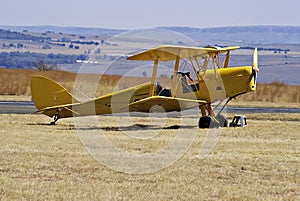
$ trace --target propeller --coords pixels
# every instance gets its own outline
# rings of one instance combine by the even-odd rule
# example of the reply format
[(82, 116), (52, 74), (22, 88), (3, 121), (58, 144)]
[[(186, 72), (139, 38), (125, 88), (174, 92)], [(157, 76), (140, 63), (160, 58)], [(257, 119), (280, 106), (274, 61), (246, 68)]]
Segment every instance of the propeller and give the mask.
[(259, 72), (258, 65), (258, 59), (257, 46), (254, 50), (253, 59), (253, 69), (257, 74)]
[(258, 53), (257, 46), (254, 50), (253, 57), (253, 62), (252, 67), (253, 71), (254, 81), (255, 86), (254, 87), (256, 88), (254, 88), (256, 91), (257, 76), (258, 71), (259, 73), (258, 64)]

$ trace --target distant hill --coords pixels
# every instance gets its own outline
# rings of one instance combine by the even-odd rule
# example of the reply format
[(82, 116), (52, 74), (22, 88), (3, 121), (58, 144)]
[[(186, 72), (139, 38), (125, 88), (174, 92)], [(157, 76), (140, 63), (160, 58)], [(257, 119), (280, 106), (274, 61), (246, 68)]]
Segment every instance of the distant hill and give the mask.
[(12, 31), (12, 32), (7, 30), (1, 29), (0, 30), (0, 39), (13, 40), (27, 40), (43, 42), (44, 41), (49, 40), (49, 38), (45, 37), (39, 37), (26, 34), (25, 34), (21, 32), (16, 31)]
[[(268, 43), (300, 43), (300, 26), (231, 26), (225, 27), (205, 28), (183, 27), (171, 27), (158, 27), (158, 28), (170, 30), (178, 32), (183, 34), (197, 41), (205, 42), (218, 41), (229, 42), (233, 42)], [(100, 35), (98, 34), (116, 35), (129, 30), (122, 29), (113, 29), (97, 28), (75, 27), (44, 26), (4, 26), (0, 25), (0, 29), (8, 29), (13, 31), (17, 31), (21, 32), (25, 30), (31, 32), (45, 32), (49, 31), (57, 33), (77, 34)]]
[(25, 31), (32, 32), (36, 32), (40, 33), (47, 32), (63, 33), (70, 34), (78, 34), (97, 35), (99, 34), (116, 35), (129, 30), (117, 29), (113, 29), (97, 28), (77, 27), (70, 27), (50, 26), (12, 26), (0, 25), (0, 29), (22, 32)]
[(300, 43), (300, 26), (233, 26), (231, 27), (202, 28), (180, 27), (159, 27), (166, 29), (178, 32), (184, 34), (193, 39), (197, 41), (220, 41), (229, 42), (233, 41), (238, 42), (243, 42), (274, 43)]

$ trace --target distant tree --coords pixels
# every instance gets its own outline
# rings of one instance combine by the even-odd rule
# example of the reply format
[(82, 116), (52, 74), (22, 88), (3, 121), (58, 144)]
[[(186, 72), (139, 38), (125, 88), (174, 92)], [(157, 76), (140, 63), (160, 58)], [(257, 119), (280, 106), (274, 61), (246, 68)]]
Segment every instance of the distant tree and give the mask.
[(95, 54), (100, 54), (101, 53), (101, 49), (99, 48), (98, 47), (95, 51)]
[[(35, 66), (38, 66), (37, 60), (38, 61), (42, 60), (44, 62), (40, 63), (41, 67), (43, 63), (47, 65), (48, 66), (52, 66), (49, 64), (75, 64), (77, 59), (78, 60), (85, 60), (89, 57), (88, 56), (83, 54), (77, 55), (54, 54), (53, 53), (49, 54), (47, 54), (29, 52), (22, 52), (16, 51), (12, 52), (0, 52), (0, 66), (8, 68), (33, 68), (33, 64), (35, 64)], [(55, 65), (51, 67), (56, 69)], [(42, 67), (38, 68), (41, 69), (45, 69)]]
[(61, 38), (61, 42), (70, 42), (72, 41), (68, 38), (65, 37)]
[(51, 64), (47, 63), (43, 60), (41, 60), (37, 63), (34, 63), (33, 65), (33, 69), (36, 70), (43, 71), (58, 70), (59, 70), (59, 66), (56, 64)]
[(43, 49), (51, 49), (51, 46), (47, 43), (45, 43), (42, 48)]
[(24, 45), (22, 43), (18, 43), (17, 46), (17, 48), (24, 48)]
[(181, 41), (178, 41), (177, 44), (180, 45), (185, 45), (185, 43)]
[(147, 72), (145, 71), (143, 71), (142, 75), (144, 76), (142, 77), (147, 77)]

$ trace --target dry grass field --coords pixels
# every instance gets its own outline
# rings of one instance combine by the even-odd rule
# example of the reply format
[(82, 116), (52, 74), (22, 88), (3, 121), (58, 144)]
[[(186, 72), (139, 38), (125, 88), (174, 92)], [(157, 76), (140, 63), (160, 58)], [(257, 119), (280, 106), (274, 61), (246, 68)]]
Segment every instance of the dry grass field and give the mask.
[[(183, 125), (179, 118), (170, 117), (165, 125), (161, 124), (162, 120), (154, 116), (150, 119), (143, 117), (120, 117), (122, 124), (116, 124), (112, 116), (98, 116), (99, 126), (89, 122), (82, 121), (79, 126), (73, 119), (61, 119), (56, 126), (48, 126), (50, 119), (41, 115), (0, 114), (1, 121), (0, 142), (1, 147), (0, 174), (0, 200), (181, 200), (300, 200), (300, 142), (299, 138), (300, 114), (286, 114), (247, 114), (248, 120), (248, 126), (244, 128), (223, 128), (218, 138), (218, 143), (209, 156), (202, 160), (198, 158), (202, 146), (210, 131), (197, 128), (198, 116), (186, 116)], [(179, 131), (188, 134), (196, 133), (196, 137), (187, 151), (178, 161), (166, 168), (150, 174), (130, 174), (113, 170), (103, 164), (98, 162), (89, 154), (78, 136), (78, 131), (82, 136), (97, 135), (104, 133), (106, 138), (117, 147), (129, 153), (143, 154), (148, 153), (154, 153), (171, 143)], [(62, 71), (43, 72), (30, 70), (0, 69), (0, 88), (1, 100), (30, 100), (30, 80), (33, 75), (42, 75), (48, 77), (60, 83), (72, 93), (76, 74)], [(289, 86), (282, 83), (259, 84), (256, 93), (250, 93), (239, 97), (230, 104), (234, 105), (251, 106), (299, 107), (300, 97), (300, 86)], [(144, 82), (146, 78), (133, 78), (123, 79), (119, 76), (103, 76), (96, 91), (96, 95), (102, 95), (111, 92), (117, 83), (120, 89)], [(81, 90), (92, 85), (99, 75), (86, 74), (84, 82), (77, 86)], [(134, 139), (129, 136), (149, 136), (153, 133), (157, 134), (150, 139)], [(101, 154), (108, 160), (115, 160), (107, 150)], [(153, 165), (168, 160), (168, 156), (158, 161), (153, 161)], [(178, 124), (183, 126), (178, 129)]]
[[(178, 161), (166, 168), (155, 173), (138, 175), (119, 172), (113, 170), (98, 162), (89, 155), (77, 135), (73, 119), (60, 120), (56, 126), (48, 126), (50, 118), (40, 115), (29, 115), (1, 114), (0, 131), (1, 156), (0, 163), (0, 194), (1, 200), (300, 200), (300, 142), (299, 138), (300, 114), (248, 114), (248, 126), (244, 128), (226, 128), (222, 129), (216, 146), (209, 157), (200, 161), (198, 157), (202, 144), (209, 130), (196, 128), (197, 117), (189, 117), (189, 124), (179, 128), (188, 134), (196, 131), (196, 136), (190, 148)], [(125, 130), (139, 134), (163, 128), (155, 124), (147, 128), (148, 122), (142, 117), (131, 117), (132, 123), (145, 126), (135, 127), (129, 122), (120, 127), (116, 126), (111, 116), (98, 116), (101, 123), (100, 128), (94, 127), (89, 124), (81, 123), (81, 131), (86, 134), (103, 131), (106, 137), (119, 147), (126, 150), (141, 153), (148, 153), (172, 141), (179, 129), (162, 129), (160, 133), (151, 140), (133, 140), (124, 134)], [(180, 118), (169, 118), (167, 126), (178, 125)]]
[[(73, 92), (74, 88), (74, 80), (79, 79), (79, 84), (77, 84), (77, 90), (85, 91), (91, 86), (95, 86), (95, 81), (98, 82), (98, 86), (96, 90), (96, 96), (106, 94), (118, 89), (119, 88), (114, 89), (117, 84), (120, 89), (126, 88), (133, 85), (138, 84), (145, 82), (145, 78), (128, 78), (130, 81), (123, 79), (120, 82), (121, 76), (107, 75), (101, 75), (101, 79), (98, 80), (100, 75), (92, 74), (81, 74), (78, 79), (77, 74), (71, 72), (61, 71), (38, 71), (23, 69), (6, 69), (0, 68), (0, 95), (25, 96), (31, 96), (30, 85), (31, 78), (38, 75), (47, 77), (54, 80), (64, 86), (68, 91)], [(146, 79), (147, 81), (150, 79)]]

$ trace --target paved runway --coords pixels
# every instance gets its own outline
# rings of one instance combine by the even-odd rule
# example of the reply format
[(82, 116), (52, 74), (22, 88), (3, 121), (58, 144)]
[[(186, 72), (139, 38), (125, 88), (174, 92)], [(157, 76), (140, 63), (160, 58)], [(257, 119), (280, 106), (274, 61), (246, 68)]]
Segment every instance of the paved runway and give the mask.
[[(29, 114), (33, 113), (37, 110), (36, 109), (33, 103), (28, 101), (27, 102), (17, 101), (0, 101), (0, 114)], [(300, 109), (298, 108), (270, 108), (266, 107), (262, 108), (252, 107), (227, 107), (227, 112), (230, 113), (240, 114), (253, 113), (300, 113)]]
[(14, 101), (1, 101), (0, 104), (0, 114), (28, 114), (33, 113), (37, 110), (36, 109), (32, 102), (28, 102)]

